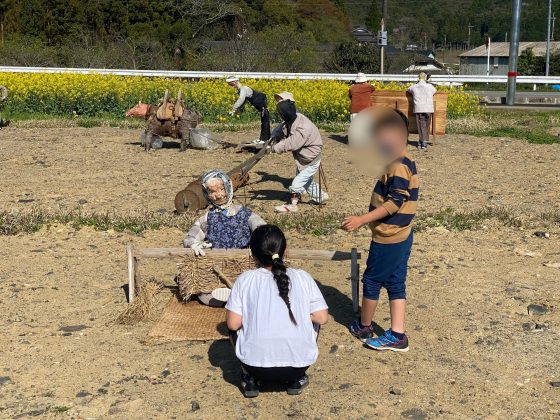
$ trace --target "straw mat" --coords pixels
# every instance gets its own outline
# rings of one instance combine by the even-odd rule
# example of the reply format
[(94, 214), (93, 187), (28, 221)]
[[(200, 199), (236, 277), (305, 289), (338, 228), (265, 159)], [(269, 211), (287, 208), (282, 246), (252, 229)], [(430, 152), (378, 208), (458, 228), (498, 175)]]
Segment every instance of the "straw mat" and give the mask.
[(164, 309), (161, 317), (154, 325), (146, 337), (145, 344), (152, 345), (178, 341), (202, 341), (227, 339), (228, 333), (225, 321), (225, 309), (206, 306), (196, 301), (191, 301), (187, 303), (182, 303), (174, 294)]

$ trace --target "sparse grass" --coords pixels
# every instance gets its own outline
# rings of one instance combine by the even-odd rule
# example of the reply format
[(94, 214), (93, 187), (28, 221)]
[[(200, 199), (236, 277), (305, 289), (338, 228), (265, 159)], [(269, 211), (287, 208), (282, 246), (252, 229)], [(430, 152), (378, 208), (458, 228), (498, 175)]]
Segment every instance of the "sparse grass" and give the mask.
[(423, 231), (429, 228), (442, 227), (452, 231), (457, 231), (474, 230), (481, 227), (484, 222), (493, 219), (500, 221), (504, 226), (513, 227), (521, 227), (522, 223), (520, 219), (510, 213), (506, 209), (500, 208), (492, 208), (490, 207), (470, 212), (458, 212), (451, 208), (448, 208), (435, 213), (427, 214), (420, 214), (416, 220), (415, 231)]
[(555, 210), (555, 211), (543, 213), (540, 216), (541, 219), (552, 223), (560, 225), (560, 212), (559, 210)]
[(155, 212), (132, 212), (124, 214), (108, 213), (87, 213), (80, 210), (69, 210), (48, 211), (37, 208), (24, 211), (0, 212), (0, 235), (14, 235), (22, 233), (33, 233), (45, 226), (56, 224), (70, 224), (73, 228), (78, 229), (86, 226), (101, 231), (114, 230), (120, 232), (128, 232), (139, 234), (147, 230), (155, 230), (166, 227), (172, 227), (187, 231), (195, 221), (195, 214), (176, 215), (169, 213), (162, 214)]
[[(139, 129), (144, 128), (146, 124), (143, 119), (133, 118), (117, 118), (109, 116), (101, 117), (84, 117), (80, 116), (70, 117), (64, 117), (41, 114), (18, 114), (10, 113), (8, 114), (3, 114), (3, 118), (9, 122), (9, 126), (19, 128), (63, 128), (80, 127), (84, 128), (105, 127), (128, 129)], [(203, 120), (201, 124), (206, 128), (218, 133), (225, 132), (236, 132), (252, 130), (257, 130), (261, 127), (259, 122), (225, 122), (221, 123), (207, 122)], [(349, 122), (328, 122), (326, 123), (317, 123), (319, 128), (329, 132), (346, 132), (349, 126)], [(275, 121), (271, 125), (275, 127)]]
[(63, 413), (71, 409), (71, 407), (65, 406), (55, 406), (50, 409), (56, 413)]
[(345, 215), (341, 213), (322, 211), (299, 213), (287, 217), (284, 215), (280, 215), (268, 220), (268, 222), (277, 225), (284, 230), (294, 230), (302, 234), (310, 234), (316, 236), (323, 236), (332, 234), (340, 227)]
[(529, 143), (538, 144), (547, 144), (560, 143), (560, 137), (554, 133), (548, 131), (554, 127), (560, 127), (560, 112), (556, 111), (546, 112), (523, 112), (515, 111), (507, 112), (503, 111), (497, 112), (492, 112), (488, 111), (476, 118), (461, 118), (452, 120), (448, 120), (448, 131), (451, 133), (466, 134), (481, 137), (504, 137), (527, 140)]
[[(80, 210), (70, 210), (47, 211), (39, 208), (24, 211), (0, 212), (0, 235), (30, 234), (54, 224), (66, 224), (77, 230), (84, 227), (89, 227), (99, 231), (113, 230), (119, 232), (127, 232), (138, 235), (146, 231), (167, 228), (174, 228), (184, 231), (189, 229), (199, 215), (190, 213), (179, 215), (171, 213), (146, 212), (112, 213), (87, 213)], [(495, 220), (504, 226), (517, 227), (550, 224), (560, 225), (560, 212), (550, 212), (522, 220), (507, 209), (489, 207), (484, 209), (468, 212), (462, 212), (449, 208), (433, 213), (420, 213), (415, 220), (415, 230), (419, 232), (432, 228), (441, 227), (451, 231), (478, 230), (486, 221)], [(278, 226), (287, 231), (296, 231), (301, 234), (319, 236), (329, 236), (338, 230), (345, 215), (340, 212), (319, 211), (268, 217), (267, 221)]]

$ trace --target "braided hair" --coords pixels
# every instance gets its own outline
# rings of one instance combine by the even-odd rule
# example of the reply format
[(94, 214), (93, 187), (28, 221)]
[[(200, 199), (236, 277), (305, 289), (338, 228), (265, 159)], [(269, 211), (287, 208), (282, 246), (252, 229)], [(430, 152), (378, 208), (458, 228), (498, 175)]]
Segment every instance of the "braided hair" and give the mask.
[(279, 295), (285, 303), (288, 309), (290, 319), (294, 325), (298, 325), (292, 311), (289, 297), (290, 285), (290, 279), (287, 273), (287, 268), (283, 260), (284, 255), (286, 248), (286, 239), (281, 229), (273, 225), (262, 225), (254, 230), (251, 237), (250, 244), (251, 253), (258, 261), (262, 266), (271, 267), (271, 271), (276, 282), (279, 291)]

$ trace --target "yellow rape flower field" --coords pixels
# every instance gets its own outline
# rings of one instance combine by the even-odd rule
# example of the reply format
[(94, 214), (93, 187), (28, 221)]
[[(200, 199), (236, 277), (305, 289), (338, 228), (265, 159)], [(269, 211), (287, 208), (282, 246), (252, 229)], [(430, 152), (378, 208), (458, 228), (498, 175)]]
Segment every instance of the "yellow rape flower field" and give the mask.
[[(39, 114), (59, 116), (67, 116), (78, 115), (88, 117), (107, 116), (121, 118), (129, 108), (139, 101), (154, 103), (161, 98), (166, 88), (174, 97), (181, 88), (187, 105), (201, 111), (206, 122), (221, 122), (234, 121), (227, 113), (235, 99), (236, 93), (220, 79), (205, 79), (194, 81), (156, 77), (152, 78), (144, 77), (86, 74), (36, 74), (2, 73), (0, 77), (0, 85), (6, 86), (11, 94), (5, 107), (6, 112), (13, 114)], [(298, 80), (245, 79), (243, 82), (267, 94), (271, 102), (274, 93), (287, 90), (294, 94), (298, 103), (298, 108), (316, 122), (324, 123), (337, 122), (348, 122), (349, 116), (348, 82), (317, 80), (308, 81)], [(437, 88), (449, 92), (448, 105), (448, 116), (451, 118), (471, 116), (479, 112), (478, 99), (459, 89)], [(411, 84), (375, 82), (378, 89), (404, 90)], [(258, 120), (258, 115), (250, 106), (239, 118), (243, 122)]]

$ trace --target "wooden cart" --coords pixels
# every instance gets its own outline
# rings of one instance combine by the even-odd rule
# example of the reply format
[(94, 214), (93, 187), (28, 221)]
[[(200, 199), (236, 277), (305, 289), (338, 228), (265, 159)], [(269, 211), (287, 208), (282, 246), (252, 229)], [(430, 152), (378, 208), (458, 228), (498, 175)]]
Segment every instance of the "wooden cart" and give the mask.
[[(375, 106), (384, 106), (399, 110), (405, 114), (409, 119), (410, 124), (409, 129), (410, 133), (417, 134), (418, 130), (415, 118), (413, 112), (413, 103), (411, 94), (403, 91), (391, 90), (375, 90), (372, 95), (372, 104)], [(443, 92), (439, 92), (434, 95), (434, 114), (432, 120), (431, 128), (430, 132), (433, 136), (446, 134), (446, 124), (447, 102), (448, 94)]]

